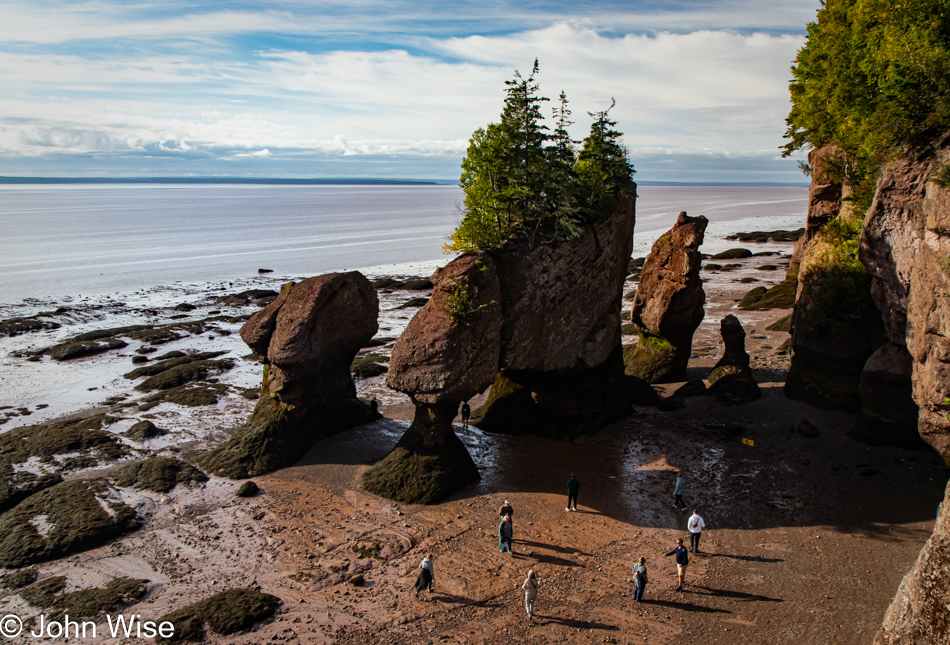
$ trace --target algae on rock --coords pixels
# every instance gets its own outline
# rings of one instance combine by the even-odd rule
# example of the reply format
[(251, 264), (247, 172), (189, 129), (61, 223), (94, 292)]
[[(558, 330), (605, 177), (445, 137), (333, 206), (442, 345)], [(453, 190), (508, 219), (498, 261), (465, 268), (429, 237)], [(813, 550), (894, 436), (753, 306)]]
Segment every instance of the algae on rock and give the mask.
[(35, 494), (0, 516), (0, 566), (11, 568), (47, 561), (103, 545), (110, 540), (139, 527), (140, 521), (135, 511), (124, 503), (111, 498), (108, 483), (102, 479), (78, 479), (64, 482)]
[(281, 604), (281, 600), (275, 596), (250, 589), (231, 589), (214, 595), (183, 608), (162, 616), (157, 622), (171, 622), (174, 626), (174, 635), (169, 638), (156, 638), (155, 642), (160, 644), (183, 641), (199, 642), (205, 639), (205, 625), (214, 633), (225, 636), (249, 629), (253, 625), (270, 617)]

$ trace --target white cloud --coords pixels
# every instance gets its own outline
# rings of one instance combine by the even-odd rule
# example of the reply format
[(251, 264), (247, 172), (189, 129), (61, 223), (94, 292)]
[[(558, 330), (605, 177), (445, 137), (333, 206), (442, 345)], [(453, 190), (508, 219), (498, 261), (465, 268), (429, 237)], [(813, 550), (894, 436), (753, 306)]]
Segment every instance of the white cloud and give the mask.
[(414, 39), (412, 49), (388, 48), (378, 51), (339, 50), (322, 53), (269, 48), (241, 61), (214, 51), (156, 55), (146, 48), (132, 56), (100, 56), (0, 51), (0, 82), (8, 91), (0, 97), (0, 151), (13, 157), (118, 155), (175, 157), (205, 163), (218, 159), (254, 159), (267, 163), (311, 152), (342, 157), (381, 156), (444, 159), (445, 177), (454, 175), (472, 130), (499, 117), (506, 80), (515, 67), (527, 72), (535, 56), (540, 59), (542, 93), (554, 98), (562, 88), (567, 92), (576, 121), (574, 136), (583, 137), (589, 121), (584, 111), (605, 109), (613, 96), (618, 102), (613, 112), (639, 171), (650, 172), (637, 158), (656, 149), (691, 160), (703, 149), (772, 155), (781, 142), (787, 108), (787, 70), (803, 37), (709, 30), (613, 36), (585, 22), (564, 22), (508, 35)]

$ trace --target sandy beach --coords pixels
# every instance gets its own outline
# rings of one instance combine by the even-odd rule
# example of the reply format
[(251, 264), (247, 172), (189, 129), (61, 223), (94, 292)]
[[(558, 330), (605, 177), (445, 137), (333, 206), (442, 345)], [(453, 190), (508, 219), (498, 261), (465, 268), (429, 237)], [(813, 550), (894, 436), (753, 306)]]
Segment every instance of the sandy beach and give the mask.
[[(694, 339), (688, 378), (703, 379), (723, 351), (718, 322), (730, 312), (741, 319), (762, 399), (745, 405), (726, 407), (710, 397), (690, 397), (675, 411), (645, 408), (593, 435), (565, 442), (456, 429), (480, 469), (481, 481), (435, 506), (399, 505), (362, 491), (359, 477), (394, 446), (412, 416), (408, 397), (385, 388), (385, 374), (357, 380), (358, 395), (379, 400), (384, 418), (320, 442), (294, 466), (254, 479), (261, 493), (249, 498), (235, 497), (242, 483), (218, 478), (160, 493), (113, 484), (114, 496), (137, 511), (143, 526), (103, 546), (36, 565), (37, 581), (64, 575), (67, 591), (103, 586), (117, 578), (147, 579), (145, 596), (114, 611), (154, 620), (225, 589), (250, 588), (274, 595), (282, 601), (274, 616), (230, 637), (207, 632), (207, 643), (536, 643), (869, 643), (901, 581), (932, 529), (948, 473), (935, 453), (867, 446), (847, 438), (855, 416), (821, 411), (785, 397), (782, 390), (789, 358), (776, 352), (789, 335), (764, 329), (791, 310), (741, 311), (735, 305), (750, 288), (781, 282), (792, 244), (733, 244), (781, 254), (728, 261), (739, 266), (727, 271), (704, 270), (707, 314)], [(128, 454), (104, 466), (66, 468), (70, 454), (21, 466), (39, 474), (57, 468), (64, 479), (113, 476), (126, 463), (156, 454), (188, 459), (223, 442), (251, 412), (261, 372), (236, 332), (261, 303), (228, 299), (237, 293), (278, 288), (279, 280), (265, 276), (239, 281), (147, 290), (119, 296), (5, 306), (2, 319), (65, 309), (41, 319), (59, 324), (2, 339), (0, 433), (73, 415), (107, 414), (116, 419), (106, 426)], [(164, 400), (153, 406), (125, 375), (146, 342), (131, 340), (124, 348), (61, 362), (30, 354), (83, 332), (132, 325), (169, 329), (179, 336), (161, 344), (159, 352), (218, 352), (234, 366), (208, 375), (201, 384), (217, 393), (215, 405), (188, 406)], [(672, 508), (673, 472), (680, 470), (686, 478), (686, 504), (697, 507), (707, 523), (699, 554), (693, 555), (684, 592), (675, 592), (675, 566), (667, 553), (685, 532), (687, 513)], [(379, 339), (397, 338), (418, 307), (400, 307), (426, 292), (382, 289)], [(14, 614), (29, 623), (43, 613), (7, 584), (0, 592), (0, 614)], [(498, 508), (507, 497), (515, 509), (514, 555), (498, 552)], [(519, 586), (530, 568), (541, 578), (535, 623), (527, 622)], [(416, 596), (412, 589), (420, 559), (432, 552), (435, 570), (434, 592)], [(630, 569), (639, 556), (645, 556), (650, 577), (643, 604), (633, 603)], [(121, 435), (144, 419), (169, 433), (139, 442)], [(565, 512), (565, 482), (573, 471), (582, 483), (577, 514)], [(795, 430), (803, 419), (818, 427), (819, 437), (805, 437)], [(363, 351), (385, 359), (393, 345), (387, 341)], [(420, 266), (395, 277), (426, 274)], [(669, 396), (682, 384), (667, 384), (662, 395)], [(25, 634), (10, 642), (32, 642)], [(168, 327), (200, 322), (188, 329)]]

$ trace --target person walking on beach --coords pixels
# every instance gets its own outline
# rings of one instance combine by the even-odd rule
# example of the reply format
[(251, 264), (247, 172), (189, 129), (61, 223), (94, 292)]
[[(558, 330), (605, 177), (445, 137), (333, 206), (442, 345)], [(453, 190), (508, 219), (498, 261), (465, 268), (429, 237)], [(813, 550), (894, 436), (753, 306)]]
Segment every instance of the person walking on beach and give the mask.
[(510, 518), (512, 527), (512, 534), (513, 532), (513, 508), (508, 500), (506, 499), (501, 507), (498, 515), (502, 518), (507, 515)]
[(633, 576), (634, 590), (633, 597), (636, 602), (641, 603), (646, 584), (648, 583), (647, 570), (645, 563), (645, 557), (641, 556), (633, 568)]
[(684, 489), (684, 479), (681, 473), (677, 471), (674, 491), (675, 499), (673, 506), (678, 510), (686, 510), (687, 507), (684, 502), (682, 496)]
[(461, 404), (461, 417), (463, 428), (467, 429), (468, 428), (471, 410), (467, 400)]
[(664, 554), (667, 556), (674, 555), (677, 567), (678, 585), (675, 590), (678, 591), (683, 591), (683, 587), (685, 583), (685, 574), (689, 564), (688, 551), (683, 545), (683, 539), (678, 539), (675, 547), (671, 552)]
[(565, 510), (568, 511), (576, 511), (577, 498), (580, 486), (575, 474), (571, 474), (571, 476), (567, 483), (568, 504)]
[(533, 569), (528, 571), (527, 577), (522, 585), (525, 595), (524, 599), (527, 616), (529, 622), (533, 622), (533, 609), (534, 603), (537, 597), (539, 585), (539, 581)]
[(702, 532), (705, 528), (705, 524), (703, 519), (698, 513), (698, 509), (693, 509), (693, 513), (687, 523), (687, 527), (690, 533), (691, 549), (694, 553), (699, 553), (699, 543)]
[(507, 515), (502, 518), (498, 528), (499, 545), (499, 549), (502, 553), (507, 549), (508, 553), (513, 555), (512, 546), (512, 539), (513, 531), (511, 523), (511, 517)]
[(431, 553), (427, 553), (418, 567), (420, 571), (415, 587), (417, 596), (419, 591), (426, 589), (431, 593), (434, 580), (434, 572)]

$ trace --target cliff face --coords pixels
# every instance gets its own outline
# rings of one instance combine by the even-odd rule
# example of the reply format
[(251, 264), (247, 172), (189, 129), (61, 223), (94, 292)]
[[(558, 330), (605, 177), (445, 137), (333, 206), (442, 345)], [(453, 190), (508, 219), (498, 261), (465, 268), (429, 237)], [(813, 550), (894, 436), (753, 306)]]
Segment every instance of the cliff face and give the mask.
[(850, 190), (837, 178), (842, 172), (838, 150), (833, 146), (826, 146), (808, 155), (813, 168), (806, 232), (799, 242), (788, 273), (798, 270), (798, 286), (792, 325), (792, 359), (785, 387), (786, 396), (823, 408), (857, 412), (861, 410), (862, 398), (859, 388), (863, 367), (874, 351), (884, 344), (883, 326), (870, 293), (871, 274), (853, 257), (852, 241), (847, 237), (860, 226), (861, 213), (855, 212), (851, 202), (841, 202)]
[[(950, 464), (950, 422), (948, 418), (950, 385), (950, 191), (935, 181), (950, 160), (950, 149), (945, 141), (935, 156), (932, 152), (888, 164), (879, 180), (877, 194), (866, 219), (862, 239), (861, 257), (874, 276), (873, 295), (882, 313), (887, 333), (889, 360), (895, 367), (880, 366), (888, 361), (869, 361), (864, 372), (903, 373), (910, 368), (913, 399), (919, 409), (918, 434)], [(923, 548), (917, 562), (904, 579), (875, 640), (877, 645), (946, 643), (950, 637), (950, 554), (950, 491), (949, 487), (931, 538)], [(899, 389), (892, 386), (887, 393), (892, 399)]]

